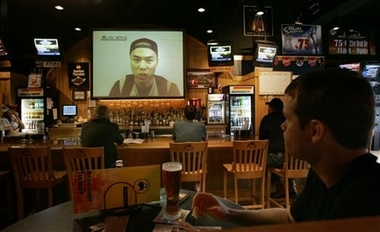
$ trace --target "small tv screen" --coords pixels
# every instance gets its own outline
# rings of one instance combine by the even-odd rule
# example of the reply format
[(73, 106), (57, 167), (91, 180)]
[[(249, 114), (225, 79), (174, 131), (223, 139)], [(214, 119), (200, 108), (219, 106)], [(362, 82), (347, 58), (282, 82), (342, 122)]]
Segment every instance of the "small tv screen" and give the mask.
[(186, 72), (185, 59), (185, 32), (181, 29), (152, 29), (144, 28), (140, 29), (124, 28), (115, 28), (111, 29), (92, 29), (91, 34), (92, 69), (91, 94), (91, 99), (130, 99), (185, 98), (185, 76)]
[(4, 43), (2, 38), (0, 36), (0, 57), (7, 57), (9, 55), (8, 52), (8, 51)]
[(217, 66), (232, 66), (234, 65), (234, 61), (233, 46), (231, 42), (212, 42), (214, 43), (210, 43), (207, 45), (208, 49), (208, 62), (210, 67)]
[(63, 105), (62, 108), (62, 116), (68, 117), (72, 117), (77, 116), (77, 105)]
[(339, 67), (342, 68), (348, 69), (353, 71), (360, 72), (361, 70), (361, 65), (359, 61), (358, 63), (354, 63), (340, 64)]
[(59, 47), (58, 39), (56, 38), (34, 38), (34, 45), (38, 56), (61, 56), (60, 45)]
[(363, 65), (362, 76), (367, 79), (371, 81), (376, 80), (377, 77), (379, 77), (380, 71), (380, 63), (367, 63)]
[(253, 56), (253, 62), (254, 66), (272, 66), (273, 64), (273, 62), (277, 53), (277, 45), (275, 44), (258, 43), (257, 45), (256, 43), (256, 48), (254, 52), (255, 52)]

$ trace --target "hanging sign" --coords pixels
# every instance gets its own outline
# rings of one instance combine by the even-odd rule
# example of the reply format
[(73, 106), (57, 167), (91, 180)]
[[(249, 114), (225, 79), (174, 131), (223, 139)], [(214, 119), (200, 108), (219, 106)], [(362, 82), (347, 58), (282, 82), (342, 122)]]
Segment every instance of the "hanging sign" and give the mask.
[(322, 30), (320, 25), (299, 25), (281, 24), (282, 40), (282, 54), (307, 55), (319, 55), (323, 54), (322, 45)]

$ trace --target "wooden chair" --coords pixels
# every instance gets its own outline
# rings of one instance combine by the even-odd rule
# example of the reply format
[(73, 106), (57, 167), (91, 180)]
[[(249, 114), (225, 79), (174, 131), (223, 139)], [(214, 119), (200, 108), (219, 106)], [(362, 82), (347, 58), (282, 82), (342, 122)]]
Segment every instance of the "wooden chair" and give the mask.
[(190, 142), (176, 143), (172, 142), (169, 144), (170, 150), (170, 160), (176, 162), (182, 163), (182, 182), (195, 182), (200, 181), (200, 191), (205, 193), (206, 189), (206, 183), (207, 163), (208, 141), (203, 142)]
[[(267, 158), (268, 148), (268, 140), (247, 140), (241, 141), (233, 140), (233, 162), (231, 163), (223, 164), (224, 170), (224, 187), (223, 192), (224, 196), (227, 200), (227, 186), (228, 174), (232, 174), (234, 177), (234, 199), (235, 203), (239, 203), (239, 200), (247, 199), (242, 197), (239, 198), (238, 189), (238, 179), (251, 179), (252, 183), (251, 196), (248, 198), (252, 201), (251, 205), (243, 206), (248, 209), (253, 208), (264, 208), (265, 202), (264, 193), (265, 195), (265, 174)], [(255, 195), (256, 191), (256, 179), (260, 179), (260, 204), (256, 203)]]
[[(279, 207), (284, 208), (288, 208), (290, 205), (289, 178), (297, 179), (306, 178), (310, 169), (310, 165), (306, 161), (300, 160), (289, 155), (285, 153), (285, 161), (282, 169), (267, 167), (267, 182), (266, 186), (267, 186), (266, 194), (267, 198), (266, 202), (269, 209), (271, 203), (272, 203)], [(271, 189), (271, 174), (273, 173), (277, 174), (283, 177), (285, 185), (285, 206), (281, 203), (281, 199), (274, 199), (270, 197)]]
[(105, 169), (104, 152), (104, 147), (64, 147), (62, 150), (65, 164), (68, 175), (68, 181), (70, 192), (71, 200), (73, 195), (72, 190), (72, 176), (74, 171), (82, 171), (98, 169)]
[(1, 216), (3, 214), (7, 215), (8, 219), (8, 225), (10, 225), (13, 221), (13, 213), (12, 206), (13, 202), (12, 197), (12, 184), (11, 186), (12, 178), (12, 172), (9, 170), (0, 170), (0, 182), (4, 182), (5, 184), (5, 189), (3, 186), (2, 189), (4, 189), (6, 193), (5, 204), (5, 209), (3, 210), (0, 209), (0, 218)]
[(23, 219), (24, 208), (23, 189), (36, 189), (36, 203), (40, 202), (40, 189), (48, 189), (48, 207), (53, 206), (53, 187), (60, 183), (65, 179), (67, 172), (65, 171), (54, 171), (52, 168), (52, 160), (50, 147), (44, 146), (38, 146), (34, 147), (9, 147), (9, 153), (11, 160), (14, 176), (18, 206), (18, 220)]

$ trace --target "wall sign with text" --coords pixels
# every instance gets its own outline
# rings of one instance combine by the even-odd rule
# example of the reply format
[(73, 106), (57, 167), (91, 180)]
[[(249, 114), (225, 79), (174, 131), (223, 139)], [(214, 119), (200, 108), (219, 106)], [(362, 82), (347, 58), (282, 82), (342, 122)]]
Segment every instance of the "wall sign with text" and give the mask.
[(69, 84), (69, 88), (84, 89), (88, 90), (89, 88), (89, 63), (87, 62), (70, 62), (72, 63), (68, 63), (68, 68)]
[(339, 54), (362, 55), (376, 55), (376, 49), (375, 36), (374, 32), (368, 31), (359, 31), (355, 30), (351, 31), (343, 31), (339, 30), (337, 31), (331, 30), (329, 34), (329, 54)]
[(323, 54), (322, 45), (322, 30), (320, 25), (299, 25), (281, 24), (282, 42), (282, 54), (305, 55), (319, 55)]

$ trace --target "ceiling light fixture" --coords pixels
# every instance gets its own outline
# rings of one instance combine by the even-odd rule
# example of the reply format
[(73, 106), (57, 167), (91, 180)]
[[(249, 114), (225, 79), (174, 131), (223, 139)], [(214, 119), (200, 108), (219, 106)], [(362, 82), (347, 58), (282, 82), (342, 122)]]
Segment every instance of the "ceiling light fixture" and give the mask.
[(57, 10), (61, 10), (59, 11), (64, 10), (64, 7), (60, 5), (56, 5), (55, 8)]
[(259, 0), (258, 2), (256, 15), (259, 15), (260, 16), (264, 14), (265, 7), (264, 6), (264, 2), (263, 0)]
[(209, 34), (213, 33), (213, 30), (212, 29), (208, 29), (207, 32)]
[(83, 30), (79, 27), (75, 27), (74, 30), (80, 32), (78, 31), (82, 31)]
[(201, 7), (199, 9), (198, 7), (198, 12), (202, 13), (205, 12), (205, 8)]

